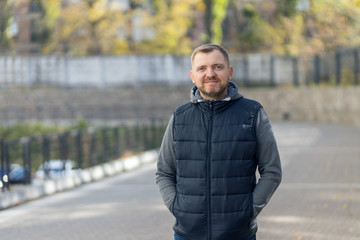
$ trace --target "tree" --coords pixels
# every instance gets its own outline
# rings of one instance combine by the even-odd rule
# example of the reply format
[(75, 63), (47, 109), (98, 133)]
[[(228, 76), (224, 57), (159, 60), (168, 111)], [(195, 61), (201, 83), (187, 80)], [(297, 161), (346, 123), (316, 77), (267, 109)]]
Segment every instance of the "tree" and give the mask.
[(307, 32), (307, 43), (309, 44), (308, 51), (315, 54), (324, 51), (329, 51), (334, 50), (342, 46), (356, 45), (360, 44), (359, 32), (360, 28), (360, 22), (358, 17), (360, 13), (360, 5), (358, 0), (319, 0), (311, 2), (311, 6), (307, 14), (306, 22)]
[(0, 0), (0, 53), (5, 52), (6, 52), (9, 47), (10, 42), (11, 34), (9, 31), (9, 28), (11, 21), (12, 6), (13, 2), (12, 0)]
[(214, 0), (213, 6), (212, 9), (213, 19), (211, 23), (211, 33), (210, 37), (212, 43), (222, 44), (223, 36), (223, 22), (226, 16), (229, 2), (228, 0)]
[[(273, 18), (274, 13), (268, 14), (271, 4), (267, 1), (266, 6), (260, 5), (256, 5), (253, 0), (246, 3), (232, 0), (229, 4), (232, 12), (226, 22), (230, 24), (229, 29), (231, 30), (226, 33), (224, 45), (232, 51), (241, 52), (257, 52), (269, 50), (280, 41), (279, 37), (275, 30), (275, 27), (270, 22)], [(262, 13), (261, 10), (267, 13)], [(268, 16), (265, 19), (264, 15)]]
[(334, 50), (342, 46), (356, 45), (360, 44), (360, 21), (358, 17), (360, 13), (360, 0), (325, 0), (309, 1), (309, 8), (302, 11), (297, 10), (297, 0), (278, 0), (256, 1), (250, 0), (241, 2), (234, 0), (230, 1), (229, 16), (225, 21), (230, 24), (229, 31), (226, 31), (225, 45), (232, 50), (244, 52), (260, 52), (265, 51), (273, 53), (297, 56), (303, 54), (314, 54), (324, 51)]
[[(45, 48), (47, 53), (60, 52), (66, 52), (75, 55), (88, 55), (111, 54), (118, 52), (118, 46), (122, 46), (121, 41), (121, 37), (118, 36), (118, 31), (123, 25), (124, 16), (121, 13), (121, 11), (113, 10), (109, 9), (106, 0), (88, 0), (79, 2), (76, 4), (66, 5), (60, 8), (59, 12), (47, 16), (52, 19), (51, 24), (54, 24), (54, 29), (52, 34), (52, 38)], [(54, 0), (52, 6), (48, 5), (49, 8), (57, 8), (60, 0)]]
[(210, 42), (220, 44), (222, 44), (223, 36), (223, 21), (224, 21), (227, 14), (227, 9), (229, 4), (229, 0), (203, 0), (204, 9), (204, 15), (203, 13), (204, 18), (203, 20), (205, 27), (203, 36), (203, 41), (206, 42)]
[[(300, 0), (239, 0), (129, 0), (129, 6), (124, 8), (113, 8), (114, 1), (106, 0), (85, 0), (79, 1), (57, 0), (33, 0), (31, 4), (37, 4), (41, 10), (33, 34), (35, 40), (43, 45), (43, 52), (48, 54), (53, 53), (67, 53), (75, 55), (128, 54), (189, 54), (195, 46), (207, 42), (212, 42), (224, 45), (229, 51), (246, 52), (268, 52), (296, 56), (302, 54), (315, 54), (323, 51), (334, 50), (342, 46), (352, 46), (360, 44), (360, 17), (360, 0), (308, 0), (306, 7), (298, 8)], [(11, 21), (11, 0), (0, 0), (0, 40), (2, 52), (9, 46), (11, 38), (7, 35)]]
[(176, 54), (178, 55), (191, 53), (192, 49), (191, 28), (193, 28), (195, 12), (200, 9), (199, 0), (174, 0), (170, 1), (162, 0), (154, 0), (152, 5), (153, 9), (153, 14), (148, 16), (149, 24), (154, 34), (149, 38), (137, 44), (137, 49), (142, 52), (164, 54)]
[(212, 26), (213, 16), (212, 12), (213, 6), (213, 0), (202, 0), (204, 1), (205, 9), (204, 19), (205, 29), (205, 33), (204, 38), (205, 36), (205, 42), (207, 42), (211, 41), (212, 37)]
[(297, 13), (297, 6), (298, 0), (275, 0), (275, 1), (277, 8), (276, 12), (277, 16), (284, 17), (288, 17), (288, 18), (296, 15)]
[(42, 4), (45, 12), (42, 23), (43, 23), (47, 31), (48, 35), (47, 41), (43, 46), (43, 52), (48, 54), (51, 50), (48, 48), (52, 45), (48, 43), (50, 42), (48, 41), (52, 41), (54, 32), (56, 28), (57, 21), (61, 13), (62, 0), (42, 0)]

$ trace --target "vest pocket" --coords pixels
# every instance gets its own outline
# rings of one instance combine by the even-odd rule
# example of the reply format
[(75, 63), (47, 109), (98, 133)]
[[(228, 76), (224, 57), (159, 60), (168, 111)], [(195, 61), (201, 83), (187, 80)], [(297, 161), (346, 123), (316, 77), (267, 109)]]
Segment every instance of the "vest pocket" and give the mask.
[(205, 196), (201, 196), (185, 195), (177, 193), (174, 200), (173, 209), (173, 214), (175, 217), (177, 222), (177, 226), (183, 229), (187, 229), (185, 230), (191, 232), (204, 231), (204, 224), (206, 227), (207, 220), (205, 212), (206, 212), (204, 208), (206, 208), (205, 201)]
[(213, 204), (212, 213), (212, 225), (214, 231), (248, 231), (249, 227), (249, 224), (253, 218), (253, 206), (252, 193), (245, 193), (247, 194), (242, 194), (227, 196), (213, 196), (212, 199)]

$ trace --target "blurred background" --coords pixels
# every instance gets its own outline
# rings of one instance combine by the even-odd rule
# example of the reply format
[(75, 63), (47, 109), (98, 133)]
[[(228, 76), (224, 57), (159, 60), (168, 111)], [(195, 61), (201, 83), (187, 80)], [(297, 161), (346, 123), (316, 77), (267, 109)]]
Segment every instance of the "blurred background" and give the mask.
[[(0, 0), (0, 210), (9, 202), (10, 193), (14, 201), (28, 195), (28, 188), (44, 184), (45, 180), (59, 180), (119, 160), (121, 167), (124, 159), (159, 147), (169, 118), (177, 106), (188, 101), (192, 83), (189, 77), (191, 52), (197, 46), (210, 42), (223, 45), (229, 52), (234, 72), (233, 79), (239, 86), (240, 93), (261, 103), (269, 116), (277, 139), (283, 168), (283, 181), (274, 197), (259, 219), (259, 239), (355, 240), (359, 237), (360, 165), (359, 157), (360, 97), (359, 77), (360, 69), (360, 0)], [(78, 232), (79, 239), (84, 239), (85, 231), (92, 235), (87, 238), (116, 239), (170, 239), (172, 219), (162, 202), (154, 183), (155, 164), (150, 170), (108, 186), (104, 182), (83, 200), (73, 197), (74, 202), (55, 204), (52, 211), (45, 207), (43, 212), (25, 211), (22, 216), (7, 209), (13, 219), (0, 217), (1, 239), (48, 239), (56, 232), (61, 239), (76, 239), (74, 234), (70, 236), (64, 235)], [(88, 221), (69, 221), (74, 212)], [(93, 209), (100, 210), (102, 206), (107, 206), (104, 213), (91, 215)], [(46, 225), (54, 220), (58, 224)], [(93, 234), (97, 228), (99, 235)], [(104, 235), (105, 231), (114, 235)], [(120, 222), (113, 225), (115, 219)]]
[(155, 54), (186, 55), (190, 54), (193, 48), (205, 42), (213, 42), (221, 44), (233, 53), (270, 53), (297, 57), (306, 55), (310, 56), (340, 49), (359, 46), (359, 0), (329, 0), (325, 1), (303, 0), (201, 0), (82, 0), (1, 0), (1, 53), (13, 56), (19, 55), (94, 56), (106, 55), (110, 56)]
[[(189, 78), (190, 56), (193, 49), (201, 44), (211, 42), (223, 45), (229, 51), (234, 71), (233, 81), (237, 82), (243, 95), (261, 101), (272, 121), (318, 122), (360, 126), (359, 52), (360, 48), (360, 0), (146, 0), (0, 0), (0, 130), (3, 176), (14, 163), (26, 168), (28, 178), (50, 159), (77, 159), (77, 166), (91, 166), (120, 156), (126, 152), (142, 151), (157, 146), (161, 140), (161, 132), (175, 107), (187, 101), (192, 83)], [(119, 141), (126, 142), (129, 146), (119, 145)], [(98, 127), (111, 129), (93, 130)], [(93, 151), (98, 148), (97, 156)], [(96, 142), (101, 144), (96, 148)]]
[[(152, 117), (168, 118), (174, 107), (188, 99), (188, 92), (191, 85), (189, 77), (190, 62), (189, 57), (193, 48), (203, 43), (211, 42), (223, 45), (230, 52), (234, 73), (233, 80), (245, 89), (242, 93), (263, 102), (273, 120), (324, 121), (360, 125), (356, 93), (359, 82), (360, 18), (360, 0), (354, 0), (286, 0), (116, 0), (1, 0), (0, 6), (0, 88), (2, 100), (0, 104), (0, 122), (7, 125), (22, 122), (37, 121), (74, 123), (78, 118), (93, 122)], [(304, 91), (308, 96), (302, 101), (309, 101), (301, 106), (296, 105), (298, 97), (304, 96)], [(345, 108), (353, 110), (350, 116), (345, 117), (341, 111)], [(330, 104), (336, 97), (336, 104)], [(320, 91), (315, 90), (318, 86), (322, 87)]]

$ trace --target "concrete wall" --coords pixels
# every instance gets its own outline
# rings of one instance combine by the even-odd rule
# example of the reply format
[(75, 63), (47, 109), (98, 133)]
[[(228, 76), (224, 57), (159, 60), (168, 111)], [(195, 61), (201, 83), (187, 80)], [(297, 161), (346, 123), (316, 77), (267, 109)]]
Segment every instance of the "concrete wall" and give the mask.
[(248, 97), (253, 98), (261, 102), (268, 113), (270, 118), (277, 121), (282, 120), (288, 120), (306, 122), (312, 122), (333, 123), (358, 126), (360, 128), (360, 87), (310, 87), (288, 88), (260, 89), (244, 89), (243, 92)]
[[(181, 85), (186, 84), (189, 80), (189, 72), (191, 68), (190, 60), (190, 56), (151, 55), (153, 56), (117, 56), (79, 57), (49, 56), (26, 56), (0, 57), (0, 86), (18, 86), (51, 85), (65, 87), (77, 87), (81, 86), (102, 88), (118, 86), (140, 86), (148, 84), (157, 83), (172, 85)], [(273, 57), (268, 54), (258, 54), (240, 55), (231, 55), (232, 65), (234, 68), (234, 74), (233, 79), (239, 82), (243, 82), (256, 84), (273, 82), (274, 84), (289, 83), (293, 83), (294, 66), (291, 58), (277, 57)], [(301, 80), (304, 71), (298, 71)]]
[[(186, 86), (156, 86), (137, 88), (132, 87), (126, 88), (96, 89), (98, 88), (89, 89), (29, 88), (16, 88), (0, 89), (0, 123), (4, 124), (29, 120), (53, 121), (80, 118), (92, 120), (97, 119), (102, 121), (136, 118), (169, 118), (175, 107), (189, 100), (190, 84)], [(334, 123), (360, 126), (360, 86), (356, 87), (297, 87), (257, 88), (240, 88), (240, 93), (246, 97), (258, 100), (263, 105), (271, 120), (276, 121), (288, 120), (292, 121)]]

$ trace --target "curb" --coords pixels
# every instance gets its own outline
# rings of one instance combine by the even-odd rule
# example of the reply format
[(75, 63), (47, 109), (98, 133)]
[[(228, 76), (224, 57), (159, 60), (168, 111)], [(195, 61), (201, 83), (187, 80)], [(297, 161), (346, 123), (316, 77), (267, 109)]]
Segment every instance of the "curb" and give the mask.
[(35, 185), (26, 186), (20, 189), (16, 189), (6, 192), (0, 194), (0, 210), (2, 210), (33, 200), (59, 192), (75, 188), (81, 185), (89, 183), (124, 172), (134, 170), (145, 164), (155, 162), (158, 157), (158, 149), (154, 150), (150, 150), (138, 155), (116, 160), (86, 169), (80, 169), (76, 171), (70, 176), (66, 176), (62, 178), (54, 180), (47, 180)]

